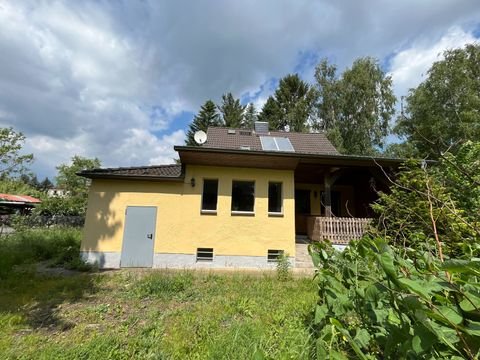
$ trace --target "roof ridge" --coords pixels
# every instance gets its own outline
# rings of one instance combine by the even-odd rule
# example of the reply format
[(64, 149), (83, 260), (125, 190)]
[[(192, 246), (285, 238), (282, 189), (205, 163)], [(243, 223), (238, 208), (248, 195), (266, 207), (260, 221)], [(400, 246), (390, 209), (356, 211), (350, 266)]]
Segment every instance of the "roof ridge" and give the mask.
[[(294, 131), (274, 130), (268, 130), (269, 133), (273, 132), (277, 132), (291, 134), (305, 134), (309, 135), (316, 134), (325, 134), (325, 131), (321, 130), (317, 132), (300, 132)], [(232, 130), (247, 131), (251, 131), (255, 132), (255, 129), (243, 128), (232, 127), (220, 126), (210, 126), (207, 128), (207, 132), (209, 129), (223, 129)]]

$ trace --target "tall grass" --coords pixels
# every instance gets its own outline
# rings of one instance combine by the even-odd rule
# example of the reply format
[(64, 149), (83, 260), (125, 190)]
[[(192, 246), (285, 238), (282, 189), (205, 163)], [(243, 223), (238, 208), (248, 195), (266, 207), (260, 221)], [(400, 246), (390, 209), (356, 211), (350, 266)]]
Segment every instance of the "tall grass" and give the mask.
[(28, 281), (18, 281), (3, 288), (0, 280), (0, 353), (3, 359), (183, 359), (310, 359), (314, 353), (315, 342), (310, 325), (317, 296), (315, 282), (308, 278), (291, 277), (287, 280), (279, 280), (274, 273), (257, 274), (233, 273), (207, 273), (194, 271), (152, 270), (147, 271), (123, 270), (118, 272), (86, 274), (80, 273), (68, 277), (52, 276), (37, 276)]
[(79, 260), (79, 252), (81, 237), (81, 230), (73, 228), (53, 228), (51, 229), (34, 229), (24, 230), (8, 235), (0, 236), (0, 279), (9, 275), (16, 266), (35, 263), (41, 261), (48, 261), (50, 265), (55, 265), (70, 268), (81, 268), (85, 265)]

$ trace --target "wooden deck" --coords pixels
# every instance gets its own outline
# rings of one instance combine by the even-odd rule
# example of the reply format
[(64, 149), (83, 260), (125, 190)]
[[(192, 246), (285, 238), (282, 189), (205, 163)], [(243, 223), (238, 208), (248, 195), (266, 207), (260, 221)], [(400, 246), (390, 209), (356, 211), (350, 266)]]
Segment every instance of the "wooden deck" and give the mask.
[(335, 217), (318, 217), (310, 216), (307, 220), (307, 233), (309, 240), (316, 241), (328, 240), (335, 244), (347, 244), (352, 240), (360, 239), (366, 232), (372, 221), (372, 218), (357, 218)]

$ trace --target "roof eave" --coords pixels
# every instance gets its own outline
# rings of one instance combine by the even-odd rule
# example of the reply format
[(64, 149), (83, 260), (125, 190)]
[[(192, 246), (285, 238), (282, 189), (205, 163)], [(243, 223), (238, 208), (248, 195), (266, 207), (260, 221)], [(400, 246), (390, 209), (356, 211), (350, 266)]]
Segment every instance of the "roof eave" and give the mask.
[(406, 159), (398, 158), (376, 157), (368, 156), (333, 154), (319, 154), (305, 153), (291, 152), (269, 151), (247, 150), (233, 149), (211, 148), (191, 146), (174, 146), (174, 150), (178, 152), (186, 151), (189, 152), (196, 152), (215, 153), (247, 155), (289, 157), (291, 158), (306, 159), (350, 160), (382, 162), (386, 162), (399, 165), (407, 160)]
[(150, 175), (130, 175), (108, 174), (103, 174), (87, 172), (80, 172), (75, 175), (91, 179), (106, 179), (127, 180), (131, 180), (154, 181), (158, 181), (179, 182), (183, 182), (184, 178), (184, 175), (177, 177), (166, 177)]

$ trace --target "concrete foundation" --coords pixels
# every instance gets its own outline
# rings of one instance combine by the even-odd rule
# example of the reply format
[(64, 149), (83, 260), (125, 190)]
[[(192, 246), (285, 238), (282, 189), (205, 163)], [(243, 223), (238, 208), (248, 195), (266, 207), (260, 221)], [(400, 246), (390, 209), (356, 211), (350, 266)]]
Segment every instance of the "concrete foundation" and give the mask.
[(120, 264), (121, 254), (120, 252), (107, 252), (85, 251), (81, 251), (80, 254), (82, 259), (86, 262), (90, 264), (97, 264), (99, 268), (105, 269), (112, 268), (120, 268)]
[[(213, 261), (206, 261), (196, 262), (196, 254), (177, 254), (155, 253), (153, 260), (153, 268), (204, 268), (242, 268), (265, 269), (271, 269), (276, 267), (276, 263), (267, 262), (267, 256), (260, 256), (214, 255)], [(85, 251), (81, 253), (82, 259), (88, 263), (93, 264), (97, 264), (99, 268), (105, 269), (108, 268), (120, 268), (120, 264), (121, 252), (105, 252)], [(288, 257), (292, 267), (295, 267), (295, 257)]]

